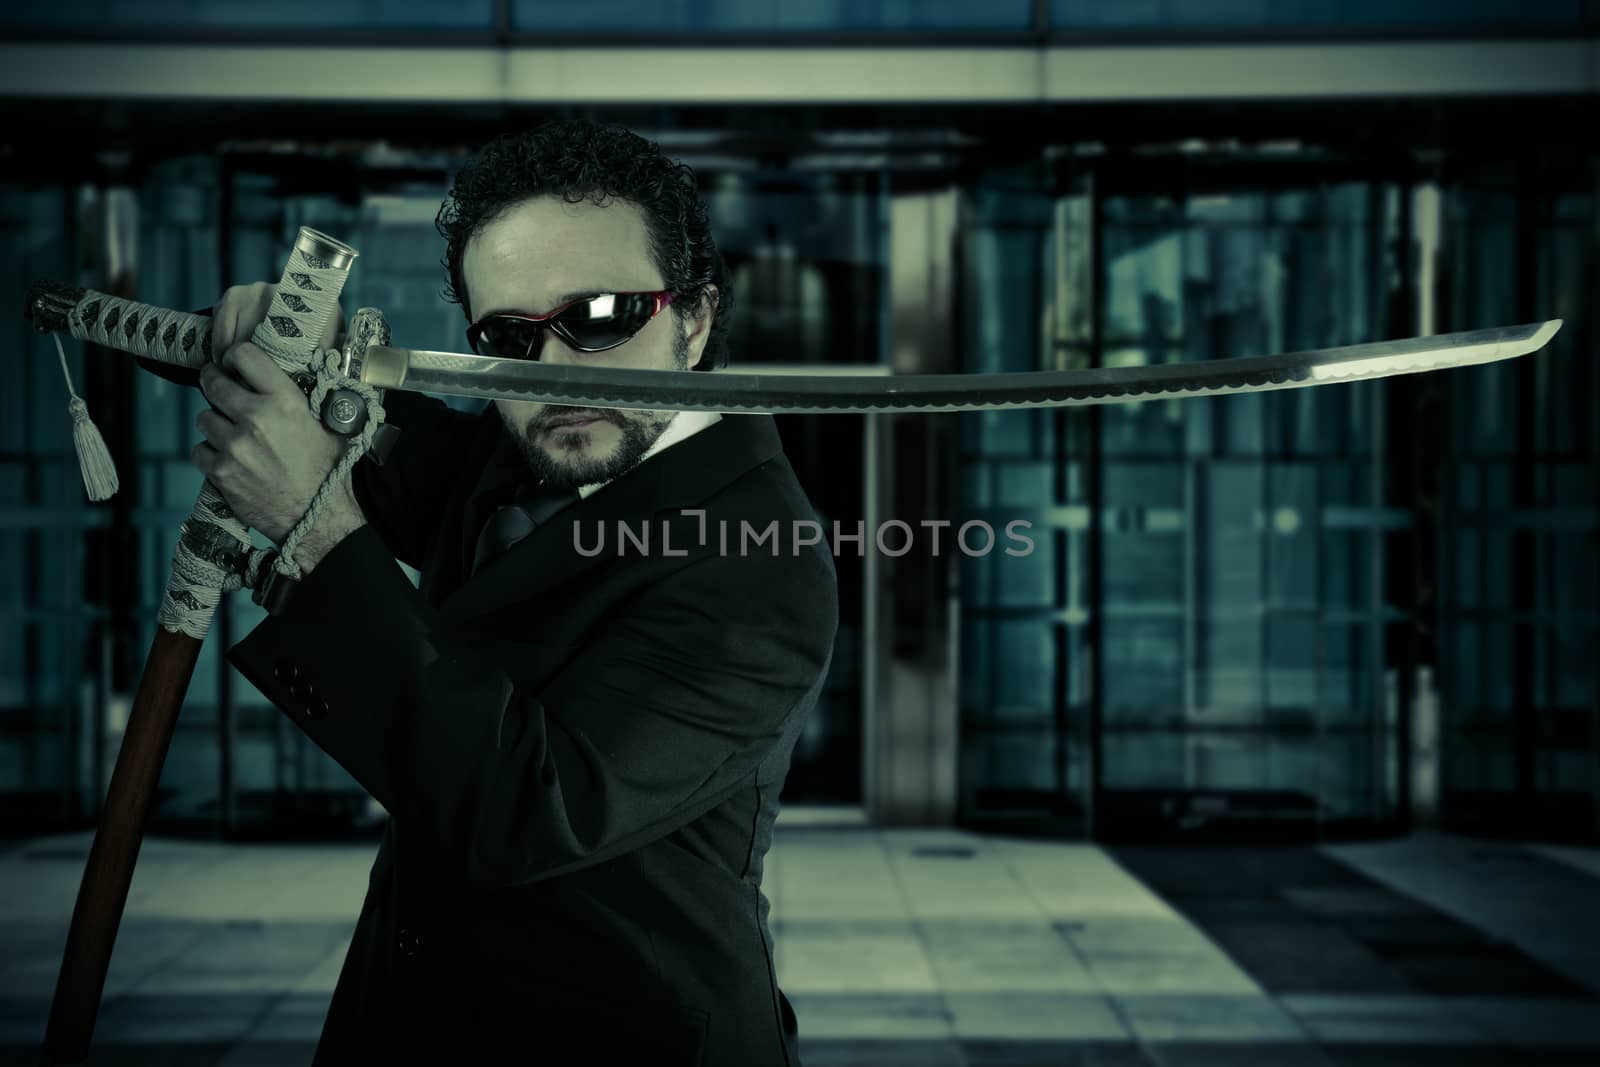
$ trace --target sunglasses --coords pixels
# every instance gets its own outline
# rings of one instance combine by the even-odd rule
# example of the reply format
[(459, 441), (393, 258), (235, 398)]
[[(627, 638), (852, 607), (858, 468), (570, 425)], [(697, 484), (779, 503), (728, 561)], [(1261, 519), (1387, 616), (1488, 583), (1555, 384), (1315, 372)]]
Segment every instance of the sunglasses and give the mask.
[(680, 294), (672, 291), (607, 293), (591, 296), (564, 304), (543, 315), (533, 316), (510, 313), (491, 314), (471, 324), (465, 332), (469, 346), (476, 355), (538, 361), (543, 344), (543, 331), (547, 329), (579, 352), (601, 352), (620, 346), (633, 337)]

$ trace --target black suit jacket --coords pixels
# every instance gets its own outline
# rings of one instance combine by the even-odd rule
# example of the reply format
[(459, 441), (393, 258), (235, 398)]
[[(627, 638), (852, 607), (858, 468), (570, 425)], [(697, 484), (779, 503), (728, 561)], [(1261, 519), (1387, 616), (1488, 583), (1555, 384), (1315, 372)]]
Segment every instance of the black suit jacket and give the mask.
[[(386, 466), (358, 463), (355, 490), (369, 523), (335, 547), (305, 579), (284, 615), (267, 619), (229, 652), (229, 660), (391, 813), (319, 1046), (316, 1063), (436, 1062), (637, 1063), (758, 1067), (797, 1064), (795, 1017), (776, 981), (761, 871), (793, 745), (827, 675), (837, 623), (836, 575), (826, 545), (794, 547), (792, 522), (815, 516), (784, 455), (770, 415), (732, 415), (658, 453), (553, 519), (474, 577), (466, 577), (480, 524), (526, 470), (495, 412), (466, 416), (433, 399), (391, 392), (385, 406), (403, 432)], [(759, 534), (776, 521), (780, 538), (739, 554), (741, 522)], [(618, 555), (617, 519), (637, 537), (649, 519), (649, 554), (629, 540)], [(590, 557), (574, 546), (572, 522), (590, 551), (604, 522), (606, 550)], [(395, 558), (421, 570), (421, 589), (413, 588)]]

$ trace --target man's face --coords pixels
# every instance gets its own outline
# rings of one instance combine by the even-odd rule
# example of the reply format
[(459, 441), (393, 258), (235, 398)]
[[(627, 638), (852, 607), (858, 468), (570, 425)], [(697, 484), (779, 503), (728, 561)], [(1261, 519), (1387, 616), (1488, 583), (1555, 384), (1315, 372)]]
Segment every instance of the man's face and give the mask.
[[(603, 208), (587, 200), (573, 205), (551, 195), (526, 200), (484, 227), (464, 248), (462, 270), (474, 320), (499, 311), (541, 316), (571, 298), (569, 294), (592, 292), (659, 291), (666, 287), (649, 254), (647, 229), (641, 212), (633, 203), (612, 198)], [(613, 479), (635, 466), (670, 423), (676, 412), (582, 408), (497, 399), (494, 406), (534, 471), (549, 487), (566, 488)], [(657, 315), (634, 337), (617, 348), (597, 353), (578, 352), (550, 331), (544, 331), (541, 362), (644, 369), (685, 370), (700, 363), (711, 318), (709, 309), (698, 318), (679, 318), (669, 307)]]

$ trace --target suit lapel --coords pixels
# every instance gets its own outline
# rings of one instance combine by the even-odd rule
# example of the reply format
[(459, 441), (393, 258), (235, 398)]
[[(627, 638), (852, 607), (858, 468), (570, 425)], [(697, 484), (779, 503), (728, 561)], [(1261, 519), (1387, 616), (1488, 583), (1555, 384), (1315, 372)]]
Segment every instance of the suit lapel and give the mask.
[(436, 531), (429, 553), (421, 568), (419, 591), (436, 609), (469, 575), (476, 540), (463, 541), (463, 536), (474, 538), (491, 511), (509, 498), (526, 467), (491, 404), (481, 413), (478, 429), (467, 445), (459, 469), (461, 477), (446, 502), (442, 515), (417, 515), (416, 522), (435, 525)]
[(505, 426), (493, 412), (492, 407), (485, 413), (493, 418), (493, 444), (477, 481), (473, 486), (464, 504), (461, 523), (455, 543), (455, 573), (448, 587), (459, 585), (470, 576), (475, 555), (477, 538), (489, 516), (497, 507), (510, 501), (517, 485), (528, 476), (527, 464)]
[[(560, 581), (568, 581), (615, 554), (616, 525), (620, 520), (634, 530), (663, 511), (696, 505), (749, 470), (781, 453), (781, 442), (771, 415), (724, 414), (717, 423), (655, 454), (594, 493), (562, 511), (475, 575), (470, 575), (471, 560), (481, 526), (501, 497), (523, 476), (525, 461), (502, 426), (501, 439), (464, 506), (457, 551), (450, 560), (464, 577), (454, 589), (449, 582), (440, 584), (439, 610), (451, 625), (526, 599)], [(593, 547), (604, 529), (607, 549), (587, 557), (575, 550), (573, 523), (578, 523), (582, 545)]]

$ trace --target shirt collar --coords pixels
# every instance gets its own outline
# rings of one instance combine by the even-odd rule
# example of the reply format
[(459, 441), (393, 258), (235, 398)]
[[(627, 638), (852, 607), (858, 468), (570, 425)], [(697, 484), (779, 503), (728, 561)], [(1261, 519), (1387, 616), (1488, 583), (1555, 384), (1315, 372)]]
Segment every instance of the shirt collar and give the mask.
[[(719, 421), (722, 415), (718, 412), (678, 411), (663, 432), (641, 458), (641, 462), (660, 451), (695, 434)], [(580, 497), (585, 499), (608, 484), (608, 480), (579, 486), (577, 491)]]

